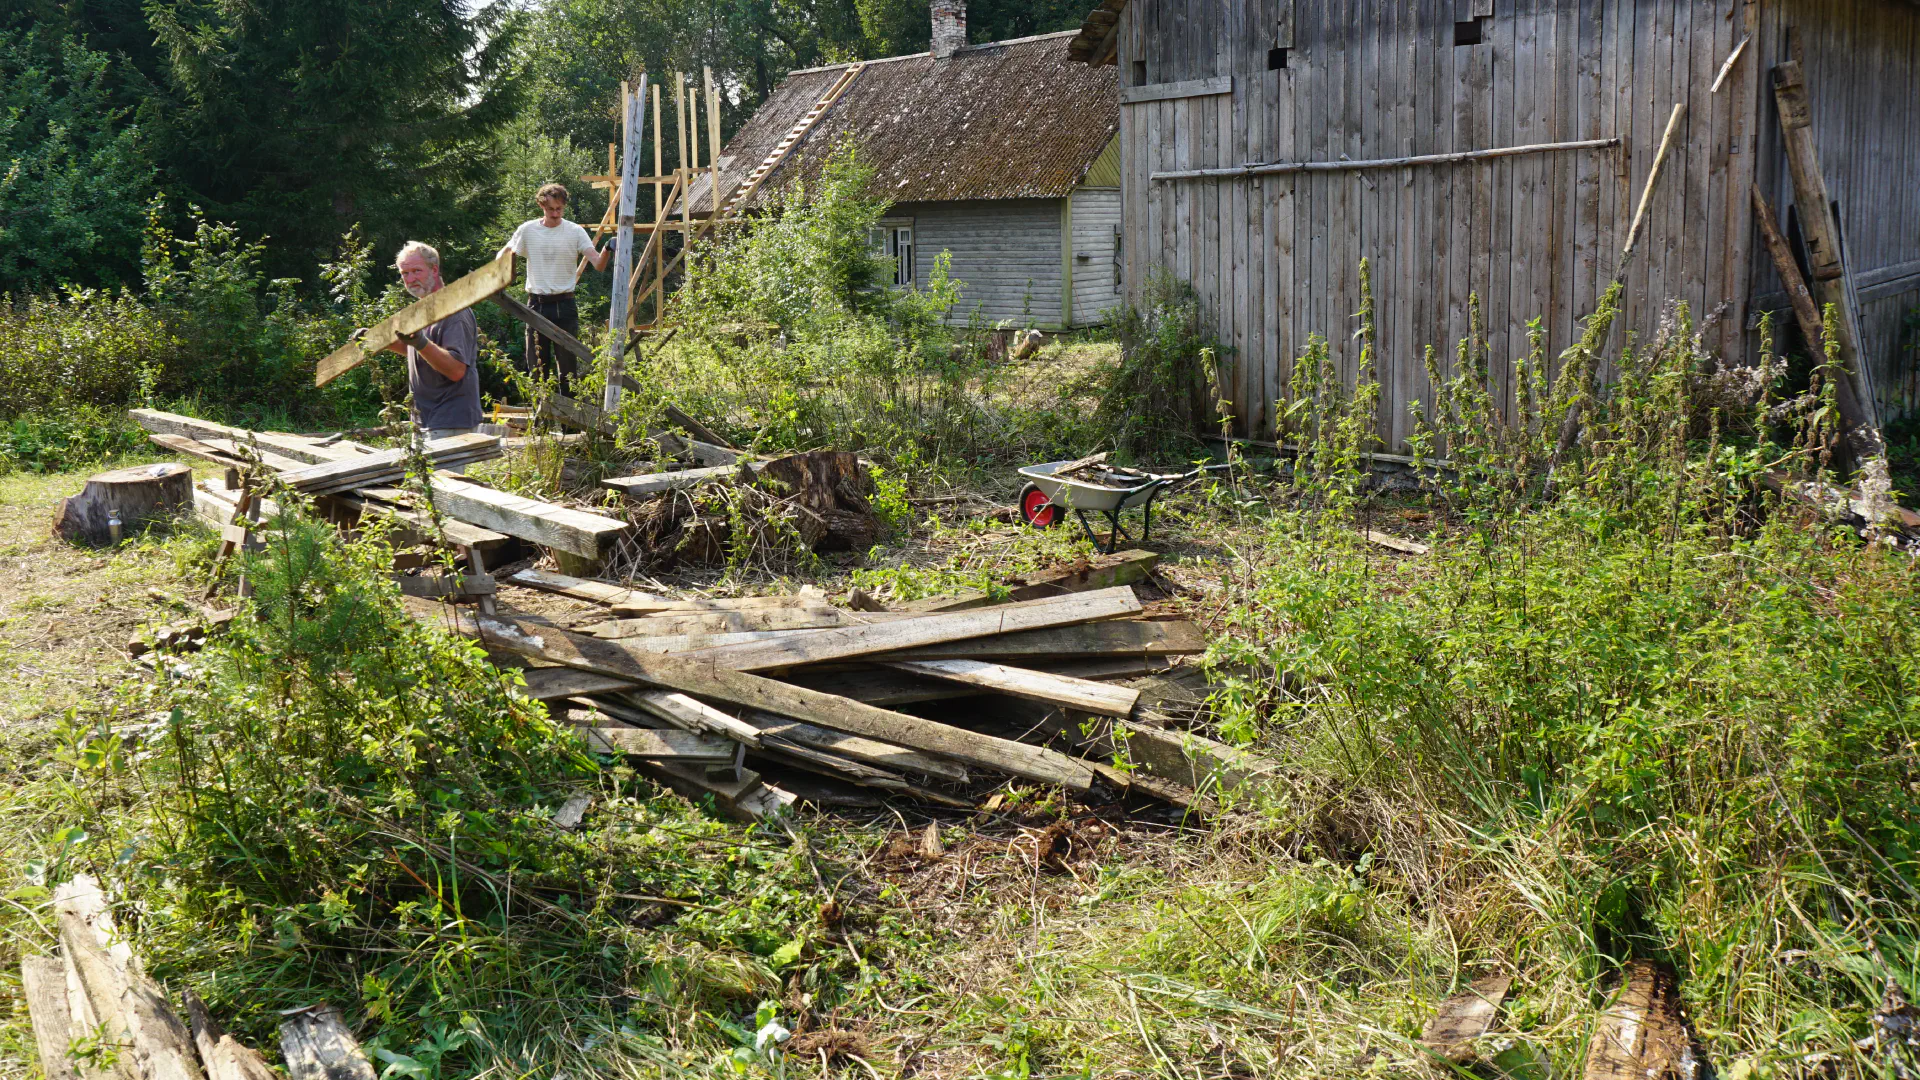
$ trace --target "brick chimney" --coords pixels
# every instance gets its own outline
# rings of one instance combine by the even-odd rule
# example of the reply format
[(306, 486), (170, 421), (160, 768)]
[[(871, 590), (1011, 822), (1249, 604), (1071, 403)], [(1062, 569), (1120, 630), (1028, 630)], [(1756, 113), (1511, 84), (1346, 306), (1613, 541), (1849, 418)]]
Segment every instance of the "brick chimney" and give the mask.
[(931, 35), (931, 53), (936, 58), (946, 58), (967, 44), (965, 0), (930, 0), (932, 30)]

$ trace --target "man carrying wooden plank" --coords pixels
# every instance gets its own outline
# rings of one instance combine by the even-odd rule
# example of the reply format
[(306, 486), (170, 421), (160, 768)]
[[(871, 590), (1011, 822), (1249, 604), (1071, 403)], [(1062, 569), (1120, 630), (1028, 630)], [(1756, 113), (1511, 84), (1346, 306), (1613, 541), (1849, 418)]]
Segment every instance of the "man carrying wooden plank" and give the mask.
[[(535, 199), (543, 214), (520, 225), (500, 253), (512, 252), (524, 260), (529, 307), (576, 339), (579, 335), (579, 319), (574, 293), (581, 257), (598, 271), (605, 269), (613, 248), (599, 248), (582, 226), (563, 217), (570, 193), (561, 183), (549, 183), (540, 188)], [(528, 326), (526, 333), (525, 367), (529, 374), (545, 373), (550, 363), (558, 376), (558, 393), (570, 396), (577, 373), (577, 358)]]
[[(413, 334), (402, 334), (387, 350), (407, 356), (414, 417), (429, 441), (475, 432), (482, 419), (479, 383), (477, 322), (470, 309), (463, 309)], [(423, 299), (444, 288), (438, 250), (419, 241), (409, 241), (401, 248), (395, 265), (409, 294)]]

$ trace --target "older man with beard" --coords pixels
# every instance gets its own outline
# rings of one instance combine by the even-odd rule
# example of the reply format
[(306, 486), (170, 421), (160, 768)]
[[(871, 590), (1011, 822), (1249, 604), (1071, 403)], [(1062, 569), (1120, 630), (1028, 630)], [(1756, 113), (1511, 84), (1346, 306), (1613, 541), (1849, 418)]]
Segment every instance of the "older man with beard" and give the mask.
[[(477, 366), (478, 332), (474, 313), (464, 309), (387, 348), (407, 356), (414, 419), (430, 440), (474, 432), (483, 419)], [(410, 240), (400, 251), (395, 264), (407, 291), (418, 299), (428, 296), (444, 287), (438, 251), (426, 244)]]

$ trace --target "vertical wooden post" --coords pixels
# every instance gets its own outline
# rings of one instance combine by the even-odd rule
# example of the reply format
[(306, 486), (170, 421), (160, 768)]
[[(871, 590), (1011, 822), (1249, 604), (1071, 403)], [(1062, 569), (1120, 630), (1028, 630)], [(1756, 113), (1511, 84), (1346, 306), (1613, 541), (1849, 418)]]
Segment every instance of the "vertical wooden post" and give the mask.
[[(680, 124), (680, 162), (674, 171), (674, 179), (680, 183), (680, 237), (684, 243), (687, 232), (687, 205), (690, 201), (685, 185), (693, 173), (687, 169), (687, 77), (679, 71), (674, 71), (674, 112)], [(666, 250), (661, 249), (659, 258), (666, 259)]]
[(687, 187), (683, 212), (683, 222), (690, 220), (693, 209), (693, 185), (697, 179), (702, 159), (701, 138), (702, 121), (701, 116), (702, 108), (699, 84), (689, 77), (688, 102), (688, 127), (691, 156), (687, 164)]
[(1831, 197), (1821, 172), (1811, 127), (1810, 105), (1800, 62), (1791, 59), (1773, 68), (1773, 80), (1794, 194), (1814, 286), (1823, 304), (1833, 304), (1837, 310), (1842, 362), (1861, 409), (1858, 421), (1870, 430), (1872, 444), (1879, 445), (1877, 407), (1868, 363), (1863, 353), (1852, 280), (1846, 268), (1838, 223), (1834, 218)]
[(656, 182), (651, 185), (653, 190), (653, 222), (657, 229), (661, 220), (662, 202), (661, 186), (657, 181), (663, 176), (662, 112), (659, 86), (655, 84), (652, 88), (653, 132), (653, 176)]
[(610, 365), (603, 400), (603, 411), (610, 414), (617, 409), (622, 393), (621, 379), (630, 303), (637, 185), (639, 166), (639, 141), (644, 129), (644, 102), (646, 94), (646, 77), (643, 73), (638, 93), (631, 93), (623, 80), (621, 92), (623, 146), (619, 192), (619, 212), (617, 217), (615, 259), (609, 320)]
[(703, 65), (703, 72), (707, 105), (707, 122), (711, 191), (713, 202), (711, 217), (717, 219), (720, 206), (720, 156), (722, 145), (720, 130), (720, 107), (711, 67)]

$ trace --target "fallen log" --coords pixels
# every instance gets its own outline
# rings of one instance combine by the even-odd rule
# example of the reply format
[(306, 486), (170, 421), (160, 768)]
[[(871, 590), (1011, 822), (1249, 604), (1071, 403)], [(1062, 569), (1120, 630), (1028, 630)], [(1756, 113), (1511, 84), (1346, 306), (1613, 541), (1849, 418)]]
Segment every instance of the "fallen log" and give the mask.
[(132, 964), (118, 961), (100, 941), (95, 927), (77, 906), (57, 903), (61, 945), (74, 965), (85, 998), (103, 1031), (120, 1045), (125, 1073), (147, 1080), (205, 1080), (189, 1032), (171, 1010), (163, 994)]

